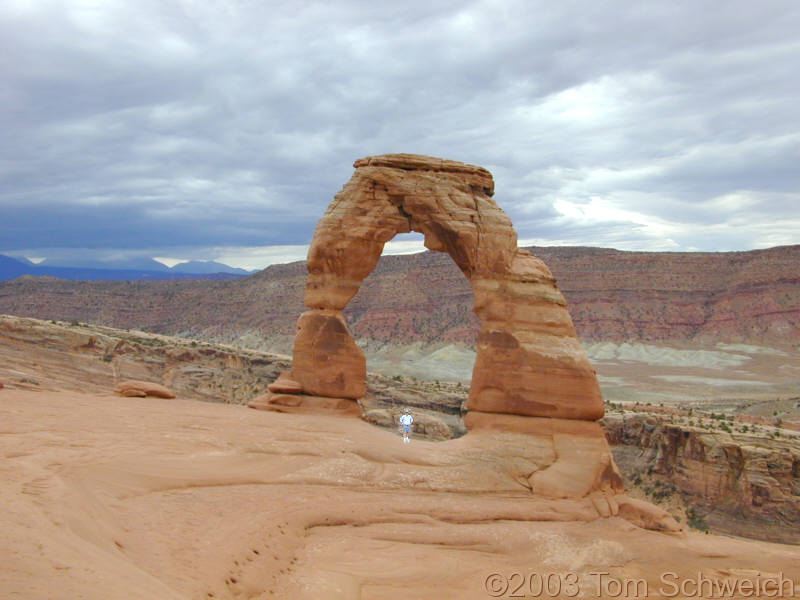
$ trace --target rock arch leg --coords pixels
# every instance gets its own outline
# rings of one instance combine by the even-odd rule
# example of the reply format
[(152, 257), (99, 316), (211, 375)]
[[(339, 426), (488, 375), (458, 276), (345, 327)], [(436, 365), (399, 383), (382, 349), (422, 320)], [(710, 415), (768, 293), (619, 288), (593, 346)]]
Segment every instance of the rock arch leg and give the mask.
[(563, 297), (556, 287), (555, 280), (545, 264), (525, 250), (516, 249), (508, 271), (489, 278), (477, 277), (472, 279), (475, 308), (481, 322), (468, 406), (470, 411), (568, 419), (595, 420), (603, 416), (602, 398), (594, 370), (587, 358), (579, 341)]

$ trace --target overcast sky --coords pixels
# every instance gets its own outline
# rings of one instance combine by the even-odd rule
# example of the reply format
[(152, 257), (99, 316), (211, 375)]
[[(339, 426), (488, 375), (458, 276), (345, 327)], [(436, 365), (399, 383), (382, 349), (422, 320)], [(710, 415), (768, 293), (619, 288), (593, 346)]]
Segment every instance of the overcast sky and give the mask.
[[(94, 257), (155, 256), (176, 259), (217, 259), (248, 269), (303, 258), (317, 219), (351, 174), (354, 158), (393, 151), (428, 154), (485, 166), (495, 174), (497, 203), (508, 212), (523, 243), (586, 245), (649, 250), (738, 250), (800, 243), (800, 2), (760, 0), (639, 2), (586, 0), (406, 1), (76, 0), (65, 1), (3, 0), (0, 13), (0, 253), (42, 258), (90, 254)], [(406, 240), (393, 250), (412, 250), (418, 242)]]

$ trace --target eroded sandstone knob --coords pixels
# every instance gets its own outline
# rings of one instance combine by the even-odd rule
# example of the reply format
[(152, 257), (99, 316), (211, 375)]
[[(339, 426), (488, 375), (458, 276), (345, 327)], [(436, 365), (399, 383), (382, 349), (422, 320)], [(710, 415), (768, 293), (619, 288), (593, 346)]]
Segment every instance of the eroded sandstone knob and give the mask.
[[(293, 352), (293, 369), (276, 391), (355, 399), (364, 394), (365, 371), (363, 354), (356, 345), (340, 312), (357, 292), (363, 280), (375, 267), (385, 244), (397, 234), (412, 231), (423, 233), (427, 249), (447, 252), (471, 282), (480, 329), (468, 409), (484, 415), (503, 414), (594, 421), (603, 415), (603, 406), (596, 375), (579, 342), (564, 299), (545, 263), (517, 246), (517, 237), (510, 220), (493, 199), (494, 183), (488, 170), (456, 161), (409, 154), (390, 154), (357, 159), (353, 176), (337, 194), (316, 227), (308, 256), (309, 273), (304, 302), (311, 310), (300, 317)], [(483, 416), (467, 422), (479, 428), (487, 423)]]

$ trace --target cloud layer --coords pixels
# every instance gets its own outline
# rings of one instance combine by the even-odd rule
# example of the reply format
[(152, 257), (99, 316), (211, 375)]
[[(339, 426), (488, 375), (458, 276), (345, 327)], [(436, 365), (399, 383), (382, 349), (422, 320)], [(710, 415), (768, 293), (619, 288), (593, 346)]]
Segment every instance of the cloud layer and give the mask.
[(146, 254), (187, 259), (228, 257), (248, 268), (298, 254), (334, 193), (350, 177), (354, 158), (384, 152), (417, 152), (483, 165), (495, 173), (498, 203), (510, 214), (522, 240), (652, 250), (734, 250), (800, 242), (800, 76), (800, 4), (782, 1), (678, 2), (673, 3), (484, 1), (379, 3), (356, 0), (339, 2), (119, 1), (74, 0), (67, 2), (16, 0), (0, 4), (0, 198), (0, 252), (42, 256), (75, 252)]

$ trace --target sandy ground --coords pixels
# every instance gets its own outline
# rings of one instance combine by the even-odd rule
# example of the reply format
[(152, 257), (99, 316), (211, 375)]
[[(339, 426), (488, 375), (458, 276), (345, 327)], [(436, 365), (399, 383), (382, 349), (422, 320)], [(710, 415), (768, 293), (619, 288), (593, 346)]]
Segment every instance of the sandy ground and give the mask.
[(499, 437), (471, 434), (454, 441), (402, 443), (398, 436), (355, 419), (281, 414), (195, 401), (124, 398), (61, 392), (40, 392), (0, 389), (0, 557), (0, 598), (51, 599), (206, 599), (210, 598), (375, 599), (400, 598), (426, 599), (512, 597), (524, 575), (526, 590), (532, 574), (551, 575), (552, 591), (560, 580), (563, 590), (552, 597), (615, 597), (608, 578), (645, 580), (648, 598), (667, 597), (673, 588), (659, 580), (664, 572), (675, 572), (678, 583), (704, 577), (755, 580), (773, 572), (794, 578), (800, 598), (800, 548), (692, 533), (684, 536), (642, 530), (619, 518), (596, 518), (580, 500), (541, 500), (507, 476), (504, 464), (520, 460), (527, 448)]

